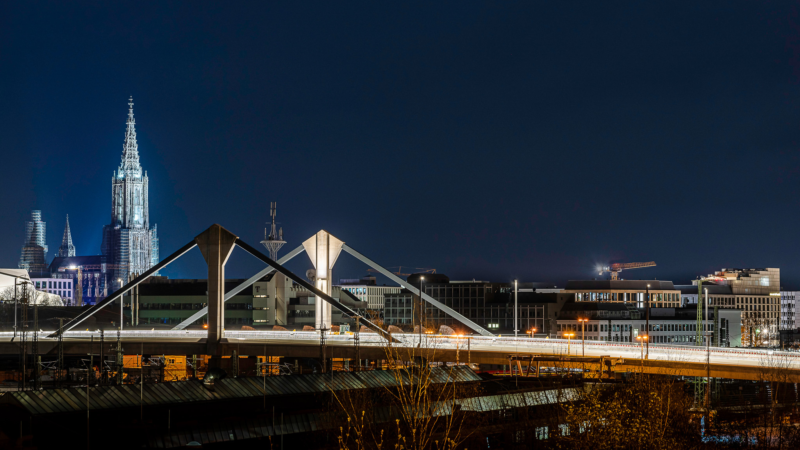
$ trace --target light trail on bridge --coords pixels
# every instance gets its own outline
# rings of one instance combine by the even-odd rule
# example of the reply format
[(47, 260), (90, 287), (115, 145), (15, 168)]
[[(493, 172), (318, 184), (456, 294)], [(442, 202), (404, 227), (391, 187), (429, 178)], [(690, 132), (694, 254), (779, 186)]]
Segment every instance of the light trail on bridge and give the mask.
[[(423, 349), (434, 349), (500, 353), (510, 355), (517, 354), (529, 354), (555, 356), (579, 356), (583, 354), (581, 340), (550, 339), (502, 337), (422, 335), (407, 333), (396, 333), (391, 336), (399, 341), (391, 346), (403, 348), (417, 347), (421, 339)], [(762, 349), (713, 347), (708, 350), (711, 364), (721, 364), (777, 368), (800, 368), (800, 353)], [(224, 331), (224, 337), (231, 343), (276, 343), (292, 345), (319, 345), (320, 333), (315, 331)], [(122, 330), (119, 335), (123, 341), (150, 342), (196, 342), (207, 337), (207, 330)], [(706, 363), (708, 356), (706, 347), (651, 344), (649, 360)], [(590, 357), (610, 356), (615, 358), (640, 359), (642, 350), (638, 344), (599, 341), (585, 341), (585, 356)], [(360, 336), (360, 345), (368, 347), (388, 347), (388, 341), (376, 333), (362, 332)], [(342, 347), (354, 345), (352, 334), (329, 334), (325, 336), (327, 346)], [(97, 341), (101, 336), (100, 331), (68, 331), (64, 333), (64, 341), (84, 341), (93, 337)], [(13, 332), (0, 332), (0, 342), (12, 342)], [(106, 342), (116, 340), (117, 331), (108, 331), (104, 336)], [(43, 331), (40, 340), (53, 342), (58, 339), (45, 337)]]

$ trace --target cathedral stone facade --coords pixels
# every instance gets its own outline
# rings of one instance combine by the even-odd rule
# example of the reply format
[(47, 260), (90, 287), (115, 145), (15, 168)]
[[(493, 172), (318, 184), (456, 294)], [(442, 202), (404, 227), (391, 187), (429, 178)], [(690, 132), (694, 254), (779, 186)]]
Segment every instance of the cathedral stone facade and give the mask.
[(121, 164), (112, 177), (112, 207), (111, 224), (104, 226), (101, 252), (106, 258), (111, 279), (112, 291), (120, 287), (137, 275), (146, 271), (159, 261), (157, 230), (155, 226), (150, 227), (148, 197), (148, 176), (140, 166), (133, 111), (133, 102), (130, 98), (126, 132)]

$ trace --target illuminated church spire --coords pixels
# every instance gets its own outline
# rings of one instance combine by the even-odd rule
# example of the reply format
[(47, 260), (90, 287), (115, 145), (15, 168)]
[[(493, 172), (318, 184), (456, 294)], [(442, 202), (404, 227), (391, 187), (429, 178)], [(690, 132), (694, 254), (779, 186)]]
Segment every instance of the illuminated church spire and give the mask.
[(141, 178), (142, 172), (141, 166), (139, 162), (138, 145), (136, 137), (135, 122), (133, 111), (133, 101), (131, 96), (128, 103), (129, 107), (125, 137), (123, 149), (122, 159), (118, 175), (119, 177), (128, 176), (135, 178)]
[(57, 257), (75, 257), (75, 248), (73, 244), (71, 234), (69, 222), (69, 217), (67, 214), (66, 220), (66, 224), (63, 236), (61, 245), (58, 251)]
[[(158, 241), (156, 228), (149, 225), (149, 206), (148, 177), (140, 164), (133, 108), (132, 96), (128, 102), (128, 111), (121, 163), (112, 178), (112, 212), (111, 223), (104, 227), (101, 253), (107, 258), (107, 262), (112, 265), (114, 272), (111, 278), (112, 283), (125, 283), (129, 280), (131, 275), (143, 273), (158, 261)], [(121, 286), (117, 284), (113, 289)]]

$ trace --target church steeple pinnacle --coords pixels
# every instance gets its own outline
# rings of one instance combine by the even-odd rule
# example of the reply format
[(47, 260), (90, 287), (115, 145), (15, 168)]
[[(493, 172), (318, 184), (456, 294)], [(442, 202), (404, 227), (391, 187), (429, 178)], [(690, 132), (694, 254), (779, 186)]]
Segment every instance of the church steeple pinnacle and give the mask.
[(67, 214), (65, 230), (63, 236), (61, 245), (59, 248), (57, 256), (60, 257), (75, 257), (75, 248), (72, 241), (71, 233), (69, 223), (69, 218)]
[(141, 167), (139, 162), (138, 145), (136, 137), (135, 122), (133, 111), (133, 101), (131, 96), (128, 103), (129, 107), (125, 137), (123, 149), (122, 160), (117, 176), (121, 177), (126, 176), (131, 176), (137, 178), (141, 178)]

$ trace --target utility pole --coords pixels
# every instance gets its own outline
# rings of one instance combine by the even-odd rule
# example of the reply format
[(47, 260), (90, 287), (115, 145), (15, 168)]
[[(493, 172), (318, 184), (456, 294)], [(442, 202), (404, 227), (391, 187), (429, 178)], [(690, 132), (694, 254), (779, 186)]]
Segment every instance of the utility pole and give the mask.
[(423, 308), (423, 300), (422, 296), (423, 294), (423, 290), (424, 276), (420, 276), (419, 302), (419, 307), (418, 315), (419, 325), (418, 334), (419, 338), (418, 347), (421, 347), (422, 336), (423, 312), (422, 314)]
[[(38, 334), (39, 330), (38, 319), (38, 303), (34, 302), (34, 311), (33, 340), (32, 344), (33, 362), (34, 390), (39, 390), (40, 386), (39, 374), (40, 372), (39, 367), (39, 361)], [(34, 296), (37, 294), (34, 290)]]
[(707, 364), (706, 396), (706, 413), (710, 412), (710, 398), (711, 394), (710, 375), (710, 341), (711, 335), (707, 333), (706, 336)]
[(361, 371), (360, 345), (360, 316), (356, 316), (356, 326), (354, 332), (354, 341), (356, 361), (356, 371)]
[(99, 356), (100, 360), (99, 367), (100, 365), (100, 384), (104, 383), (106, 379), (105, 363), (104, 352), (104, 330), (100, 329), (100, 354)]
[(141, 344), (140, 369), (140, 422), (143, 421), (143, 390), (144, 372), (144, 368), (143, 361), (144, 363), (143, 346), (143, 340)]
[(89, 354), (90, 358), (90, 362), (88, 367), (87, 370), (86, 378), (87, 386), (87, 390), (91, 383), (91, 379), (92, 379), (94, 374), (93, 361), (93, 336), (91, 336), (90, 339), (90, 350)]
[(648, 283), (646, 287), (646, 331), (648, 338), (646, 342), (646, 359), (649, 359), (649, 340), (650, 342), (649, 335), (650, 331), (649, 327), (650, 309), (650, 296), (649, 292), (650, 284)]
[(117, 346), (116, 350), (117, 354), (116, 360), (117, 370), (117, 384), (122, 385), (124, 380), (123, 369), (123, 351), (121, 343), (121, 325), (117, 333)]
[(326, 373), (327, 369), (326, 352), (326, 345), (325, 332), (328, 329), (322, 328), (320, 331), (320, 349), (321, 371), (322, 374)]
[(234, 379), (239, 377), (239, 358), (238, 354), (236, 350), (233, 350), (232, 353), (232, 361), (231, 359), (232, 364), (231, 371), (232, 369)]
[(58, 349), (57, 362), (57, 372), (56, 377), (57, 387), (61, 388), (61, 380), (64, 366), (63, 361), (64, 361), (63, 342), (63, 321), (68, 318), (58, 317), (59, 323), (58, 343), (57, 345)]
[(22, 382), (22, 390), (26, 390), (27, 366), (27, 333), (29, 293), (28, 286), (27, 284), (23, 285), (22, 318), (21, 347), (21, 360)]
[(518, 310), (517, 312), (518, 306), (518, 281), (514, 279), (514, 312), (513, 316), (514, 320), (514, 335), (516, 339), (518, 336)]

